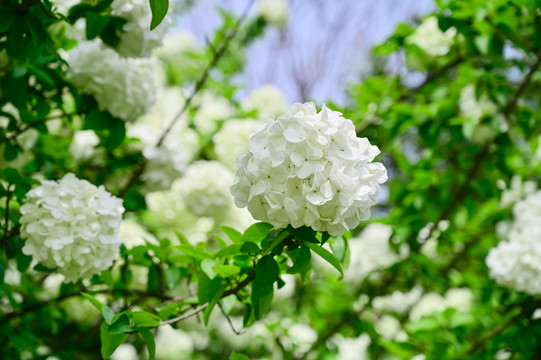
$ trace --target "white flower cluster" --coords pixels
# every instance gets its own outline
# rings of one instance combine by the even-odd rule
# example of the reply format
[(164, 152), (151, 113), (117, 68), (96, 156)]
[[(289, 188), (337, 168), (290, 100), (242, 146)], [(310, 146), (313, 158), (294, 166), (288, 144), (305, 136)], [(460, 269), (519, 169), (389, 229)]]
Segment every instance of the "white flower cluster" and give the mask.
[(529, 195), (526, 199), (516, 203), (513, 209), (514, 219), (507, 232), (507, 240), (499, 243), (496, 247), (491, 249), (486, 259), (486, 263), (490, 270), (490, 275), (500, 285), (532, 295), (541, 295), (541, 248), (537, 240), (541, 237), (541, 224), (539, 220), (541, 213), (541, 191)]
[(71, 172), (58, 181), (43, 181), (41, 186), (35, 188), (27, 193), (27, 201), (21, 208), (21, 237), (26, 240), (22, 250), (24, 254), (29, 255), (46, 267), (55, 268), (66, 277), (66, 281), (73, 282), (80, 278), (88, 278), (110, 267), (119, 251), (121, 241), (118, 234), (124, 210), (121, 199), (114, 197), (101, 186), (97, 187), (85, 180), (79, 180)]
[(97, 102), (100, 109), (109, 111), (115, 117), (128, 121), (132, 121), (145, 114), (150, 110), (155, 100), (154, 95), (157, 91), (158, 84), (154, 74), (154, 61), (150, 59), (140, 59), (122, 58), (114, 50), (104, 47), (97, 41), (83, 42), (69, 52), (69, 61), (68, 78), (80, 92), (93, 95)]
[(80, 162), (88, 161), (95, 156), (96, 151), (96, 147), (100, 142), (99, 138), (93, 130), (81, 130), (74, 133), (72, 141), (69, 147), (69, 151), (75, 161)]
[(218, 160), (226, 165), (230, 170), (236, 170), (236, 160), (238, 156), (244, 153), (248, 150), (248, 142), (251, 134), (260, 129), (263, 125), (263, 123), (259, 121), (246, 119), (232, 119), (226, 121), (219, 131), (215, 134), (213, 138), (215, 154)]
[(317, 231), (326, 231), (333, 235), (342, 235), (345, 230), (356, 227), (360, 221), (370, 218), (370, 207), (375, 204), (380, 190), (380, 184), (387, 180), (386, 168), (380, 163), (371, 163), (380, 150), (376, 146), (372, 146), (366, 138), (357, 138), (354, 125), (350, 120), (343, 118), (339, 112), (331, 111), (325, 107), (318, 113), (313, 103), (297, 104), (293, 105), (286, 114), (275, 119), (269, 119), (264, 128), (252, 135), (249, 141), (249, 151), (237, 159), (238, 168), (236, 182), (231, 189), (238, 207), (247, 207), (255, 219), (269, 222), (278, 227), (284, 227), (290, 224), (294, 227), (308, 226)]
[(369, 224), (358, 236), (351, 239), (348, 243), (350, 250), (350, 264), (345, 274), (344, 279), (349, 282), (358, 283), (362, 281), (371, 271), (384, 268), (391, 265), (400, 259), (402, 255), (408, 254), (398, 254), (391, 249), (389, 241), (393, 230), (390, 226), (378, 223)]
[(168, 31), (169, 20), (167, 16), (156, 28), (151, 31), (150, 26), (152, 16), (150, 8), (149, 2), (145, 0), (114, 0), (111, 5), (111, 15), (120, 17), (126, 20), (121, 32), (118, 33), (120, 41), (116, 49), (119, 54), (126, 57), (148, 57), (153, 49), (161, 46), (163, 38)]
[(199, 149), (199, 137), (193, 129), (188, 128), (187, 120), (184, 116), (174, 125), (160, 147), (156, 147), (159, 139), (176, 115), (179, 109), (185, 101), (181, 91), (173, 88), (160, 89), (157, 95), (157, 99), (150, 113), (138, 119), (134, 124), (129, 126), (127, 132), (129, 137), (140, 139), (142, 144), (142, 152), (147, 161), (143, 178), (147, 190), (156, 191), (168, 189), (174, 181), (180, 177), (186, 168), (187, 164)]
[(213, 133), (218, 129), (219, 121), (230, 118), (233, 114), (234, 109), (231, 104), (226, 98), (217, 96), (210, 91), (203, 91), (193, 98), (192, 104), (197, 107), (197, 111), (194, 116), (193, 122), (198, 133), (205, 135), (209, 135)]
[(265, 21), (279, 28), (283, 28), (287, 23), (290, 14), (290, 10), (287, 1), (283, 0), (263, 0), (258, 3), (257, 12), (258, 16), (262, 17)]
[(411, 310), (409, 314), (409, 319), (411, 322), (415, 322), (425, 316), (428, 316), (436, 312), (442, 312), (449, 308), (453, 308), (457, 310), (457, 312), (470, 312), (473, 298), (473, 295), (470, 288), (452, 288), (447, 291), (444, 296), (437, 293), (426, 293), (415, 305)]
[(512, 205), (537, 191), (537, 186), (536, 182), (532, 181), (522, 181), (521, 177), (517, 175), (514, 175), (511, 180), (508, 188), (504, 181), (500, 179), (497, 184), (500, 189), (502, 189), (502, 193), (500, 201), (500, 206), (503, 208)]
[(497, 106), (492, 102), (486, 94), (482, 94), (478, 100), (476, 94), (476, 89), (474, 84), (469, 84), (463, 88), (460, 94), (459, 105), (460, 111), (462, 116), (471, 118), (476, 124), (484, 116), (491, 115), (495, 114), (498, 110)]
[(380, 297), (376, 297), (373, 301), (373, 308), (381, 313), (388, 312), (395, 312), (398, 314), (404, 314), (417, 303), (423, 294), (423, 288), (420, 286), (416, 286), (407, 292), (401, 292), (396, 290), (389, 295)]
[(421, 48), (426, 53), (431, 56), (441, 56), (447, 54), (449, 51), (456, 33), (456, 29), (453, 27), (444, 32), (441, 31), (438, 25), (438, 21), (436, 17), (430, 16), (423, 21), (417, 28), (414, 33), (407, 38), (405, 42), (413, 44)]
[(247, 112), (256, 111), (259, 119), (265, 120), (276, 117), (287, 112), (288, 107), (288, 103), (284, 95), (279, 88), (271, 84), (265, 84), (251, 91), (241, 104), (243, 111)]
[(160, 59), (168, 63), (173, 64), (183, 60), (185, 55), (190, 52), (195, 52), (200, 50), (197, 40), (193, 34), (193, 33), (185, 31), (180, 31), (174, 34), (166, 36), (163, 41), (163, 45), (152, 52)]
[(175, 185), (178, 189), (182, 197), (183, 201), (191, 212), (198, 216), (217, 218), (223, 218), (227, 214), (231, 204), (231, 197), (228, 190), (234, 180), (234, 174), (222, 164), (215, 161), (201, 161), (193, 164), (188, 168), (184, 176)]
[(366, 360), (370, 358), (368, 352), (368, 348), (371, 342), (370, 336), (366, 333), (362, 333), (359, 337), (355, 338), (346, 338), (341, 335), (337, 335), (333, 338), (333, 342), (337, 345), (338, 353), (336, 359), (339, 360)]

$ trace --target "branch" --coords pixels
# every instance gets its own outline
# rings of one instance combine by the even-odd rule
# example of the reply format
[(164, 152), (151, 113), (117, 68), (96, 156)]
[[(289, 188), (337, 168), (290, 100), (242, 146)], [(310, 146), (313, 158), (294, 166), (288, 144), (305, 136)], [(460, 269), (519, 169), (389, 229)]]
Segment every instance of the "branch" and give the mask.
[[(231, 31), (215, 52), (210, 62), (204, 70), (201, 76), (196, 83), (194, 90), (163, 132), (160, 136), (154, 147), (156, 149), (161, 147), (164, 141), (172, 129), (188, 108), (195, 97), (207, 82), (210, 73), (225, 54), (231, 42), (238, 32), (242, 23), (245, 19), (254, 1), (255, 0), (249, 0), (249, 1), (242, 15), (237, 21)], [(118, 196), (123, 197), (127, 192), (138, 180), (143, 173), (146, 165), (144, 159), (138, 167), (132, 174), (129, 179), (126, 186), (119, 191)]]
[[(174, 323), (182, 321), (191, 317), (206, 309), (210, 304), (207, 302), (190, 311), (179, 316), (165, 321), (162, 321), (159, 326), (165, 325), (169, 325)], [(230, 295), (237, 293), (249, 284), (255, 277), (255, 266), (253, 266), (251, 272), (246, 279), (239, 283), (234, 287), (227, 291), (222, 294), (220, 298), (221, 299)]]
[(47, 121), (52, 120), (59, 119), (65, 117), (72, 117), (78, 113), (61, 113), (63, 114), (56, 115), (49, 117), (30, 123), (26, 126), (18, 130), (10, 135), (5, 137), (2, 139), (0, 139), (0, 144), (2, 144), (8, 141), (10, 141), (29, 130), (47, 122)]

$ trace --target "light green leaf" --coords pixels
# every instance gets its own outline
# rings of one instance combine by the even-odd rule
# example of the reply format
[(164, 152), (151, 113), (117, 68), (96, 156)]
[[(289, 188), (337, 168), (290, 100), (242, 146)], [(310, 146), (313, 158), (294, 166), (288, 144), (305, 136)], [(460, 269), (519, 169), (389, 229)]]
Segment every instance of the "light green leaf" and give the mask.
[(304, 245), (305, 245), (328, 262), (339, 271), (342, 276), (343, 276), (343, 271), (339, 261), (335, 258), (335, 256), (325, 249), (317, 244), (312, 243), (308, 242), (305, 242)]
[(149, 355), (149, 360), (153, 360), (155, 359), (155, 355), (156, 349), (154, 336), (150, 330), (146, 328), (140, 328), (139, 331), (142, 336), (146, 342)]
[(112, 323), (113, 318), (115, 315), (114, 311), (109, 307), (107, 305), (103, 305), (102, 309), (101, 311), (104, 318), (107, 323), (107, 324), (111, 325)]
[(215, 272), (217, 274), (220, 276), (227, 278), (228, 277), (232, 277), (238, 275), (240, 271), (240, 267), (233, 265), (216, 265), (218, 266), (213, 266), (212, 268)]

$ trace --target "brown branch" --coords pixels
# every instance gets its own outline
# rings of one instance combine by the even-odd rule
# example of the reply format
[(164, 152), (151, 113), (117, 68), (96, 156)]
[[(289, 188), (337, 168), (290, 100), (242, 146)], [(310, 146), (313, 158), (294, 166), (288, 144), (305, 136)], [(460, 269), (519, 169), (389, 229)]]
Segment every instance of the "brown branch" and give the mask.
[(62, 114), (51, 116), (34, 122), (30, 123), (26, 126), (7, 136), (2, 139), (0, 139), (0, 144), (2, 144), (8, 141), (10, 141), (29, 130), (47, 122), (47, 121), (52, 120), (59, 119), (65, 117), (71, 117), (77, 115), (77, 113), (62, 113)]

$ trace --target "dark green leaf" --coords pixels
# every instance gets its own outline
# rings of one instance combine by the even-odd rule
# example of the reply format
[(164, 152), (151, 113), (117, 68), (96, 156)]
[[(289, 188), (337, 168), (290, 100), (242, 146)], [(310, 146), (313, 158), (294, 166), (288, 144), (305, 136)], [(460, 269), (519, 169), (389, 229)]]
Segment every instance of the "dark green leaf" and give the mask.
[(242, 242), (247, 242), (249, 241), (257, 244), (261, 242), (268, 234), (274, 227), (270, 224), (261, 222), (252, 225), (245, 231), (241, 239)]
[(109, 331), (109, 325), (103, 321), (100, 326), (101, 351), (101, 354), (104, 359), (108, 359), (120, 345), (126, 341), (128, 334), (120, 333), (122, 334), (111, 334)]
[(146, 328), (140, 328), (139, 331), (142, 336), (146, 342), (149, 355), (149, 360), (154, 360), (155, 358), (156, 347), (155, 342), (154, 336), (150, 330)]
[(150, 26), (150, 30), (152, 30), (158, 26), (162, 21), (167, 14), (169, 5), (169, 1), (167, 0), (149, 0), (150, 2), (150, 6), (152, 14), (152, 18)]

